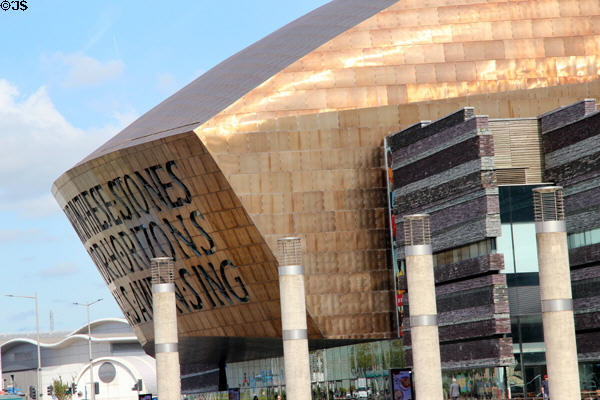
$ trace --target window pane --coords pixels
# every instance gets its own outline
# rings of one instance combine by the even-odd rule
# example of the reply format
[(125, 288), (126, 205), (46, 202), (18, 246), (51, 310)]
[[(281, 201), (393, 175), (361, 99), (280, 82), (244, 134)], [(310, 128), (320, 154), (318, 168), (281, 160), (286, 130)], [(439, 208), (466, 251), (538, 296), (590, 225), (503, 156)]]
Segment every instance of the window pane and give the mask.
[(587, 245), (585, 246), (592, 244), (592, 242), (591, 231), (588, 231), (584, 232), (584, 245)]
[(600, 229), (596, 228), (598, 229), (593, 229), (591, 232), (591, 243), (594, 244), (600, 243)]
[(574, 241), (573, 236), (572, 234), (568, 234), (567, 238), (568, 246), (569, 249), (574, 248)]
[(501, 236), (497, 238), (497, 247), (498, 253), (504, 254), (504, 262), (505, 268), (503, 272), (506, 273), (514, 273), (515, 271), (513, 260), (512, 243), (511, 228), (510, 224), (501, 224)]
[(465, 260), (470, 258), (470, 252), (469, 247), (471, 246), (462, 246), (461, 249), (460, 260)]
[(516, 272), (535, 272), (539, 271), (537, 255), (537, 250), (535, 224), (533, 223), (518, 223), (513, 225), (513, 233), (514, 247), (516, 262)]
[(581, 233), (575, 233), (572, 235), (573, 241), (573, 248), (581, 247), (584, 245), (583, 242), (583, 234)]
[(478, 256), (478, 248), (477, 243), (475, 243), (470, 245), (469, 246), (469, 258), (473, 258)]

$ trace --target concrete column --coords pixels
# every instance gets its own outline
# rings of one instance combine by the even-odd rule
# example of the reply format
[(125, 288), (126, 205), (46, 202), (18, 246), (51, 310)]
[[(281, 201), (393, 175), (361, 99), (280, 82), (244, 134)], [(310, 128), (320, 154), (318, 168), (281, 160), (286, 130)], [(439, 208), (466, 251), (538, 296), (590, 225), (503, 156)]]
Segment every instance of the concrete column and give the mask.
[(429, 223), (429, 216), (425, 214), (404, 216), (406, 274), (409, 304), (411, 341), (413, 364), (413, 375), (415, 394), (416, 399), (443, 400), (443, 395), (439, 341), (433, 263)]
[(570, 271), (564, 214), (562, 187), (541, 187), (533, 190), (539, 270), (540, 291), (542, 310), (542, 315), (549, 390), (551, 399), (570, 400), (577, 400), (581, 399), (573, 311)]
[(173, 261), (170, 257), (152, 258), (152, 279), (154, 332), (158, 398), (160, 400), (181, 400), (181, 383), (178, 344), (177, 319), (175, 297), (175, 287), (173, 281)]
[(284, 361), (287, 400), (311, 400), (311, 386), (307, 331), (304, 277), (303, 268), (301, 264), (301, 243), (300, 238), (284, 238), (278, 240), (279, 258), (279, 274), (282, 333), (284, 352)]

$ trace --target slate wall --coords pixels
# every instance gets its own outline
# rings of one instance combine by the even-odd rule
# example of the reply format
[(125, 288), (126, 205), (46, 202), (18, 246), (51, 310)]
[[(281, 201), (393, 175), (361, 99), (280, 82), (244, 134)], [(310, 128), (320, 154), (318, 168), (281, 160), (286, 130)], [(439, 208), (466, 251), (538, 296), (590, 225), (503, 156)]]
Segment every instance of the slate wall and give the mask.
[[(577, 103), (554, 110), (539, 117), (539, 125), (541, 130), (545, 164), (544, 181), (563, 186), (566, 220), (568, 234), (600, 228), (600, 113), (596, 111), (596, 103), (594, 99), (586, 99)], [(596, 361), (600, 360), (600, 294), (600, 243), (569, 249), (578, 351), (579, 360)]]
[[(494, 146), (487, 116), (475, 116), (472, 108), (464, 108), (435, 122), (421, 122), (387, 138), (392, 154), (394, 204), (393, 211), (398, 229), (396, 240), (398, 258), (404, 258), (403, 215), (429, 212), (431, 219), (432, 248), (436, 252), (477, 242), (500, 234), (498, 190), (494, 170)], [(442, 365), (446, 369), (506, 365), (513, 364), (512, 339), (502, 337), (510, 331), (508, 296), (505, 276), (498, 272), (504, 268), (503, 255), (490, 254), (435, 267), (436, 289)], [(407, 347), (407, 363), (411, 365), (409, 311), (405, 302), (404, 342)], [(400, 280), (400, 289), (406, 289), (405, 280)]]

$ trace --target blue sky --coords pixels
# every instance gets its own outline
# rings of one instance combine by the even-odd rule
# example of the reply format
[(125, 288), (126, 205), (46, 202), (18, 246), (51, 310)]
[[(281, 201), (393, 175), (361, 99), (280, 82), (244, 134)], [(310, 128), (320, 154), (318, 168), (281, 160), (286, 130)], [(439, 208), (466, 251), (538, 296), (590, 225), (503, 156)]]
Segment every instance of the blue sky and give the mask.
[[(0, 197), (0, 294), (32, 295), (38, 293), (41, 331), (50, 331), (50, 312), (54, 318), (54, 330), (71, 330), (86, 324), (86, 309), (72, 305), (73, 301), (88, 302), (100, 298), (105, 299), (91, 308), (92, 319), (123, 316), (70, 225), (50, 194), (51, 184), (57, 177), (142, 114), (218, 63), (287, 23), (328, 2), (328, 0), (307, 0), (284, 2), (271, 0), (191, 1), (105, 1), (26, 0), (26, 11), (0, 10)], [(30, 300), (0, 296), (0, 333), (35, 331), (34, 303)]]

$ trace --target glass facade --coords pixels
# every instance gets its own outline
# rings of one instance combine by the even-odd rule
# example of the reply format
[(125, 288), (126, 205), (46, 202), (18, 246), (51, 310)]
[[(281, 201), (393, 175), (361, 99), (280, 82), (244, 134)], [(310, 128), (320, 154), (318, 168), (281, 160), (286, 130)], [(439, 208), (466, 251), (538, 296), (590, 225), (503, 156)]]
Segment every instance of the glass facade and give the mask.
[(500, 186), (499, 193), (502, 235), (496, 239), (498, 252), (504, 255), (505, 268), (503, 272), (507, 274), (511, 320), (511, 328), (516, 365), (507, 369), (509, 387), (512, 395), (539, 395), (541, 380), (545, 371), (545, 352), (539, 291), (537, 248), (533, 206), (532, 189), (541, 185), (519, 185), (515, 186)]
[[(334, 400), (366, 397), (370, 399), (381, 400), (389, 398), (389, 369), (404, 367), (404, 352), (401, 340), (385, 340), (319, 350), (310, 352), (310, 360), (312, 391), (312, 398), (316, 400)], [(239, 388), (240, 400), (252, 400), (255, 396), (260, 400), (275, 400), (279, 394), (285, 399), (285, 375), (283, 357), (272, 358), (227, 364), (227, 380), (229, 388)], [(187, 396), (188, 399), (225, 399), (229, 397), (226, 391)]]
[[(392, 398), (390, 390), (390, 369), (405, 367), (403, 349), (401, 340), (384, 340), (313, 351), (310, 354), (310, 363), (313, 400), (387, 400)], [(259, 400), (276, 400), (278, 395), (282, 395), (282, 400), (286, 399), (284, 366), (282, 357), (227, 364), (227, 378), (229, 389), (239, 389), (239, 400), (253, 400), (255, 396)], [(443, 372), (443, 381), (444, 395), (446, 399), (452, 378), (456, 378), (464, 396), (490, 396), (479, 398), (501, 399), (506, 397), (506, 368), (480, 368), (474, 369), (447, 371)], [(229, 391), (189, 395), (185, 396), (187, 400), (229, 400)]]
[(497, 251), (504, 255), (505, 273), (509, 274), (518, 273), (538, 272), (537, 249), (534, 218), (532, 189), (541, 185), (520, 185), (516, 186), (499, 186), (499, 193), (501, 228), (501, 236), (497, 238)]
[(503, 399), (507, 397), (506, 379), (505, 379), (508, 368), (500, 367), (502, 368), (480, 368), (443, 372), (443, 381), (444, 399), (448, 399), (449, 386), (452, 382), (452, 378), (456, 378), (458, 385), (459, 383), (462, 398), (487, 399)]

